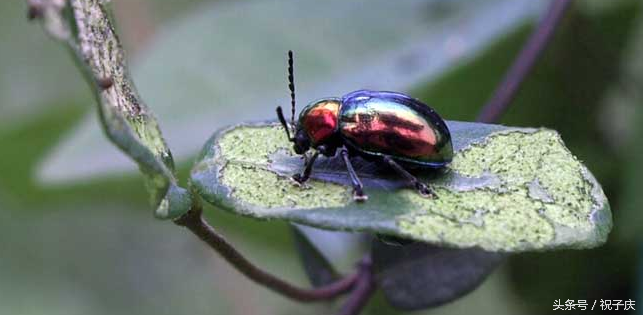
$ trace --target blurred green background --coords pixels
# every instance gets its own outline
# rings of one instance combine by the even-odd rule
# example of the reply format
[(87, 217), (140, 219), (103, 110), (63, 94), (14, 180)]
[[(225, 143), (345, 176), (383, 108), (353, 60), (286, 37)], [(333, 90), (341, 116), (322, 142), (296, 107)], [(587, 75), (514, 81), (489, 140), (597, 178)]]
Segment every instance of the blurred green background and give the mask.
[[(303, 305), (285, 299), (245, 279), (193, 237), (172, 224), (153, 219), (141, 176), (130, 162), (104, 140), (98, 130), (93, 99), (64, 48), (47, 37), (37, 24), (27, 22), (25, 2), (3, 0), (0, 4), (0, 314), (275, 314), (332, 313), (333, 305)], [(339, 95), (362, 86), (404, 90), (434, 106), (448, 120), (473, 120), (522, 45), (547, 2), (486, 0), (481, 2), (454, 0), (401, 1), (399, 5), (364, 1), (298, 1), (114, 0), (113, 7), (121, 36), (132, 64), (132, 71), (143, 98), (158, 115), (162, 129), (178, 159), (181, 179), (186, 180), (192, 156), (214, 128), (241, 120), (260, 120), (271, 116), (274, 106), (287, 100), (283, 52), (292, 48), (297, 54), (297, 78), (301, 104), (330, 92)], [(637, 233), (643, 225), (641, 183), (643, 179), (643, 21), (641, 1), (577, 1), (568, 13), (554, 39), (501, 122), (517, 126), (544, 126), (558, 130), (572, 152), (582, 159), (604, 187), (612, 208), (615, 226), (606, 245), (590, 250), (523, 254), (512, 256), (477, 291), (445, 306), (424, 312), (428, 314), (539, 314), (552, 313), (553, 300), (643, 299), (643, 239)], [(210, 221), (249, 257), (271, 271), (303, 285), (308, 285), (293, 246), (288, 225), (282, 222), (259, 222), (206, 208)], [(378, 295), (365, 314), (396, 314)], [(325, 248), (344, 269), (351, 265), (341, 248)], [(402, 78), (390, 83), (385, 77)], [(362, 17), (346, 14), (359, 11)]]

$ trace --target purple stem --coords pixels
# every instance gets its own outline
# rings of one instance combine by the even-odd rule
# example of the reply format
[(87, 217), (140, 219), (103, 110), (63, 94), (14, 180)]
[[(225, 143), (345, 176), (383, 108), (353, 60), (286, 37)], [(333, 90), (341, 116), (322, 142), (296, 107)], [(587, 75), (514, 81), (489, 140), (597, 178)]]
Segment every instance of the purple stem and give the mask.
[(303, 302), (312, 302), (332, 299), (349, 291), (358, 283), (358, 273), (346, 276), (330, 284), (312, 289), (301, 288), (293, 285), (261, 269), (252, 263), (240, 253), (221, 235), (216, 232), (205, 220), (202, 216), (202, 211), (198, 206), (175, 221), (176, 224), (185, 227), (206, 243), (240, 272), (252, 280), (286, 297)]
[(545, 15), (541, 20), (527, 42), (522, 49), (502, 81), (497, 88), (493, 96), (485, 105), (480, 112), (477, 121), (487, 123), (496, 122), (499, 118), (506, 110), (511, 102), (514, 98), (522, 83), (531, 70), (549, 42), (555, 30), (571, 2), (571, 0), (552, 0), (552, 1)]
[(371, 256), (366, 256), (359, 264), (357, 280), (353, 289), (341, 309), (338, 315), (354, 315), (359, 314), (366, 305), (371, 296), (375, 291), (376, 287), (373, 276)]

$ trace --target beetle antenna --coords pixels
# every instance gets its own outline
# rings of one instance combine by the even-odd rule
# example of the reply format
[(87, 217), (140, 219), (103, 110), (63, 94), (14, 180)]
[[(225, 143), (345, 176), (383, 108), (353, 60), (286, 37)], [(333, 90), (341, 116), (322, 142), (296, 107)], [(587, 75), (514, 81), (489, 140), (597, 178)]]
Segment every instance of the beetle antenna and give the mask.
[(288, 75), (289, 87), (291, 99), (291, 124), (294, 129), (295, 127), (295, 110), (296, 112), (295, 103), (295, 88), (294, 81), (293, 58), (293, 54), (292, 50), (288, 50)]
[(281, 106), (278, 106), (276, 109), (277, 115), (280, 122), (284, 128), (285, 130), (289, 141), (294, 141), (294, 138), (291, 137), (290, 132), (290, 128), (287, 123), (283, 114), (283, 112)]

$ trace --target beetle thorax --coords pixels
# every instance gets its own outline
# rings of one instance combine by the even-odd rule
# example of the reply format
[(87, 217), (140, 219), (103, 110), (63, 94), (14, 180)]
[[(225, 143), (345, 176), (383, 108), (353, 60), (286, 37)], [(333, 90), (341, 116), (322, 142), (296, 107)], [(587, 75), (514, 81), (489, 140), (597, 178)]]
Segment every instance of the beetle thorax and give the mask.
[(310, 140), (312, 146), (314, 147), (331, 141), (335, 136), (338, 130), (338, 117), (341, 104), (341, 100), (336, 98), (328, 98), (313, 102), (306, 106), (300, 115), (298, 124), (299, 129), (304, 131)]

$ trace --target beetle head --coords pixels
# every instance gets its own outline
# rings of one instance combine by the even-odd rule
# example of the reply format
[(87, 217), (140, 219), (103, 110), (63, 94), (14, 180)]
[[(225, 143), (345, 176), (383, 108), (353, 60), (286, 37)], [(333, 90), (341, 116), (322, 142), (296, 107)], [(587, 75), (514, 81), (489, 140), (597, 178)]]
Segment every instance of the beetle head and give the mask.
[(305, 130), (300, 128), (296, 129), (296, 131), (293, 137), (291, 137), (291, 126), (289, 126), (284, 117), (281, 107), (277, 107), (277, 114), (280, 121), (285, 131), (289, 141), (293, 142), (293, 147), (294, 151), (298, 154), (302, 154), (310, 149), (311, 142)]
[(304, 129), (299, 129), (295, 135), (293, 140), (294, 144), (293, 147), (294, 151), (298, 154), (303, 154), (309, 150), (311, 142), (307, 134)]

